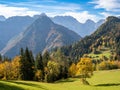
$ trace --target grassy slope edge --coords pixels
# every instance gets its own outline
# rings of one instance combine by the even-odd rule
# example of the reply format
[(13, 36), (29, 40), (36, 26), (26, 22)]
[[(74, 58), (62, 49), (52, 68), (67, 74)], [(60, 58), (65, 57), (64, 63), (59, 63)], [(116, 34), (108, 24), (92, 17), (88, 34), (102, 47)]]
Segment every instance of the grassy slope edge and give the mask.
[(94, 76), (91, 78), (87, 79), (90, 83), (92, 85), (88, 86), (82, 85), (80, 79), (78, 78), (70, 78), (65, 80), (61, 80), (54, 83), (45, 83), (30, 81), (13, 81), (15, 80), (9, 81), (0, 81), (0, 90), (120, 90), (120, 79), (119, 74), (120, 76), (120, 70), (111, 70), (107, 71), (96, 71), (94, 72)]

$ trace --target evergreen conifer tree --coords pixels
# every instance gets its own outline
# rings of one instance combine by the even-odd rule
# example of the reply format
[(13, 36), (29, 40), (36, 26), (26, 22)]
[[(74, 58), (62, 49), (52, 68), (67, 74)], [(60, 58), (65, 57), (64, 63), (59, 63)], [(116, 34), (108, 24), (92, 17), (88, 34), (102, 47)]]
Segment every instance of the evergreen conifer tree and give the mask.
[(50, 56), (48, 51), (44, 51), (46, 52), (43, 54), (43, 61), (44, 67), (47, 66), (48, 60), (50, 60)]
[(20, 55), (21, 53), (20, 62), (20, 72), (21, 76), (20, 74), (20, 79), (25, 80), (33, 80), (34, 74), (34, 62), (33, 64), (34, 61), (32, 53), (31, 54), (27, 47), (25, 50), (25, 52), (23, 48), (21, 48), (21, 50)]

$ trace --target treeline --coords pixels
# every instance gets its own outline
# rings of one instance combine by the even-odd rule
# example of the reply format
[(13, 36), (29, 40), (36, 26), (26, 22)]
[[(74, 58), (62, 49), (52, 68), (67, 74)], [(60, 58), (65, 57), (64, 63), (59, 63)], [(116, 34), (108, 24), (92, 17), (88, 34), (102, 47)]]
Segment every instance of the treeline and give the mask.
[(20, 53), (20, 55), (15, 57), (11, 60), (2, 58), (1, 54), (0, 57), (0, 79), (7, 80), (34, 80), (44, 82), (53, 82), (60, 79), (65, 78), (69, 77), (68, 76), (68, 71), (69, 65), (67, 61), (67, 57), (66, 59), (60, 51), (58, 51), (55, 53), (51, 55), (50, 55), (48, 51), (46, 51), (43, 55), (40, 53), (37, 54), (36, 57), (33, 56), (32, 51), (28, 50), (28, 48), (25, 49), (21, 48)]
[(101, 60), (93, 60), (91, 57), (85, 56), (82, 58), (77, 61), (79, 62), (76, 62), (65, 56), (64, 55), (61, 51), (61, 49), (58, 49), (54, 52), (50, 53), (47, 51), (43, 54), (39, 53), (34, 57), (32, 53), (32, 51), (28, 50), (28, 48), (25, 49), (21, 48), (19, 56), (16, 56), (12, 59), (6, 58), (8, 57), (2, 57), (0, 54), (0, 79), (5, 80), (31, 80), (43, 82), (53, 82), (60, 79), (71, 77), (78, 77), (82, 78), (84, 84), (85, 83), (89, 83), (85, 81), (87, 77), (91, 77), (93, 75), (93, 71), (98, 70), (107, 70), (116, 69), (120, 68), (120, 61), (116, 60), (109, 59), (105, 57), (101, 58)]
[(86, 78), (91, 76), (93, 72), (92, 60), (89, 58), (81, 58), (79, 62), (75, 64), (75, 63), (72, 62), (70, 63), (69, 59), (64, 56), (61, 52), (60, 49), (50, 55), (49, 52), (46, 51), (43, 55), (40, 53), (38, 53), (34, 59), (32, 52), (26, 48), (25, 50), (22, 48), (21, 47), (20, 55), (15, 57), (11, 60), (3, 60), (1, 55), (0, 64), (0, 79), (5, 80), (31, 80), (45, 82), (53, 82), (60, 79), (64, 79), (70, 77), (74, 77), (79, 76), (84, 79), (83, 80), (85, 83), (86, 81), (85, 77)]
[(102, 58), (95, 60), (96, 59), (92, 59), (93, 66), (94, 70), (109, 70), (116, 69), (120, 69), (120, 60), (115, 60), (115, 57), (114, 60), (111, 56), (111, 58), (108, 58), (104, 56), (102, 56)]

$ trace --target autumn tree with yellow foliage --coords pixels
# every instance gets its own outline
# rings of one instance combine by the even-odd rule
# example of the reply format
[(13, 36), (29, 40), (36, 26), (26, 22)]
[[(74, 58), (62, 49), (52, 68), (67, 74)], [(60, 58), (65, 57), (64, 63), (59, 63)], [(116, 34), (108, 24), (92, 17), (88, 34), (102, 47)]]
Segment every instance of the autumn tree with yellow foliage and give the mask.
[(79, 62), (78, 61), (76, 68), (77, 66), (77, 71), (76, 75), (80, 75), (82, 79), (83, 84), (89, 84), (86, 80), (87, 77), (91, 77), (93, 74), (92, 61), (90, 58), (81, 58)]
[(76, 66), (73, 62), (68, 71), (69, 72), (69, 76), (74, 77), (76, 74)]
[(12, 71), (11, 71), (13, 75), (12, 78), (13, 79), (19, 79), (20, 77), (20, 65), (19, 60), (20, 62), (20, 56), (15, 56), (17, 57), (14, 57), (13, 61), (11, 63), (12, 67)]
[(19, 62), (20, 58), (21, 57), (17, 56), (11, 61), (13, 62), (9, 61), (5, 61), (0, 64), (0, 79), (7, 80), (13, 80), (18, 79), (19, 75), (20, 75), (19, 72)]

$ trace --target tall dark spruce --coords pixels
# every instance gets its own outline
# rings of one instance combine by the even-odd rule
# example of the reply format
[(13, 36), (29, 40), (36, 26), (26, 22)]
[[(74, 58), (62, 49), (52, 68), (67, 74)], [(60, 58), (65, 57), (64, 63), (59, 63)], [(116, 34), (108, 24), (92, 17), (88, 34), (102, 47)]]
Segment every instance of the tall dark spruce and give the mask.
[(33, 57), (32, 52), (31, 54), (27, 47), (25, 50), (25, 52), (23, 48), (21, 48), (20, 56), (21, 54), (20, 61), (20, 79), (25, 80), (33, 80), (34, 74), (34, 59), (31, 57)]

